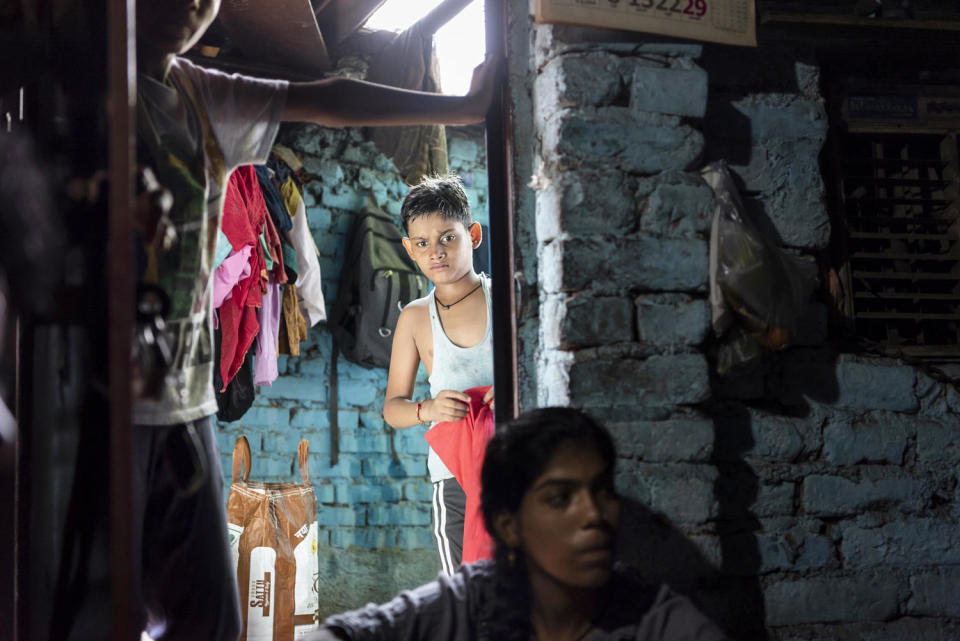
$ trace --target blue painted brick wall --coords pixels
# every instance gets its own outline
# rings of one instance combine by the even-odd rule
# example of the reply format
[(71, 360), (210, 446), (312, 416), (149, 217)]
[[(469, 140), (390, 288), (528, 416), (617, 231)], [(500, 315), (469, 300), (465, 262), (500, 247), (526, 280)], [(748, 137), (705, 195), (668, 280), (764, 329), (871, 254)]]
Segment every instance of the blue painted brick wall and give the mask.
[(471, 208), (471, 214), (474, 220), (484, 225), (489, 225), (488, 194), (488, 180), (486, 166), (484, 137), (482, 133), (471, 127), (458, 128), (448, 127), (446, 133), (447, 137), (449, 170), (461, 177)]
[[(583, 43), (579, 30), (537, 24), (532, 70), (538, 79), (510, 92), (517, 97), (532, 85), (539, 158), (514, 166), (538, 167), (535, 214), (517, 213), (538, 241), (537, 285), (540, 298), (537, 403), (583, 406), (611, 427), (620, 446), (617, 481), (623, 495), (656, 514), (656, 518), (624, 519), (620, 555), (652, 580), (663, 580), (693, 595), (709, 615), (729, 628), (731, 638), (811, 641), (957, 638), (960, 549), (960, 496), (957, 478), (960, 407), (955, 379), (959, 365), (939, 363), (936, 377), (916, 360), (838, 351), (823, 310), (803, 313), (804, 329), (788, 349), (768, 356), (754, 370), (721, 376), (715, 371), (709, 334), (707, 241), (715, 203), (697, 172), (704, 162), (726, 158), (741, 188), (750, 194), (748, 211), (774, 240), (804, 257), (811, 273), (831, 262), (822, 255), (832, 232), (825, 185), (837, 177), (820, 173), (829, 122), (813, 46), (769, 40), (756, 49), (729, 50), (678, 43)], [(630, 106), (616, 103), (627, 87)]]
[[(252, 481), (289, 481), (298, 479), (295, 450), (301, 437), (310, 441), (310, 471), (318, 505), (319, 555), (326, 574), (321, 579), (321, 591), (330, 586), (325, 599), (321, 593), (321, 615), (393, 596), (397, 591), (433, 577), (438, 568), (430, 524), (431, 487), (426, 472), (426, 443), (422, 426), (395, 431), (383, 422), (382, 410), (387, 374), (385, 369), (367, 369), (340, 358), (338, 364), (339, 462), (330, 466), (330, 371), (331, 337), (324, 322), (310, 329), (300, 357), (280, 356), (278, 363), (279, 377), (271, 386), (259, 388), (254, 404), (239, 421), (217, 425), (226, 489), (231, 481), (231, 455), (236, 437), (246, 435), (253, 453)], [(354, 130), (306, 126), (283, 130), (281, 140), (301, 157), (310, 178), (303, 184), (306, 212), (318, 249), (328, 312), (334, 300), (343, 260), (345, 240), (354, 213), (369, 194), (399, 222), (399, 208), (407, 189), (389, 160), (381, 155)], [(463, 174), (477, 221), (487, 224), (486, 177), (482, 133), (464, 129), (450, 133), (451, 170)], [(421, 367), (415, 392), (417, 399), (429, 395), (425, 374)]]

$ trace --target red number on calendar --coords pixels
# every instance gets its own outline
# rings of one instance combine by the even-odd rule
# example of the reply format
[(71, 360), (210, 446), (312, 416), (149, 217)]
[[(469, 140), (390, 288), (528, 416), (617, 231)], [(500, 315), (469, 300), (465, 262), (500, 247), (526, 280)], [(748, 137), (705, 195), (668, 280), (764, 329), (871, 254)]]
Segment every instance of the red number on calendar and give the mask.
[(683, 12), (685, 15), (689, 15), (695, 18), (701, 18), (707, 11), (706, 0), (687, 0), (687, 5)]

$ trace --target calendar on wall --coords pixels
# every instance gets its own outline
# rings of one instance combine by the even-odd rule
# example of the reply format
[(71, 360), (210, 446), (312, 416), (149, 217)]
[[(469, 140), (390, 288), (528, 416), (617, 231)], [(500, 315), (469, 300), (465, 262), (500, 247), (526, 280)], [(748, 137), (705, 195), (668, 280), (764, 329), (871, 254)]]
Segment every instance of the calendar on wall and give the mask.
[(735, 45), (756, 46), (755, 19), (755, 0), (535, 0), (535, 17), (537, 22), (620, 29)]

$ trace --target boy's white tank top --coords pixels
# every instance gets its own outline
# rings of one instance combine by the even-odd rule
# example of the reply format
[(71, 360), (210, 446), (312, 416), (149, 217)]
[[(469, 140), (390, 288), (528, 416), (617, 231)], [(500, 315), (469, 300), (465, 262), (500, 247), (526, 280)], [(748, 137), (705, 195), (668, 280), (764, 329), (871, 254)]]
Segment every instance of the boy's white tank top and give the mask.
[[(469, 347), (460, 347), (451, 342), (443, 330), (438, 314), (434, 290), (428, 294), (428, 304), (433, 340), (433, 358), (432, 371), (428, 379), (431, 397), (435, 397), (442, 390), (462, 391), (475, 387), (493, 385), (492, 322), (492, 305), (490, 293), (490, 279), (484, 274), (480, 274), (481, 284), (487, 307), (487, 322), (483, 337), (476, 345)], [(428, 470), (431, 482), (435, 482), (454, 477), (432, 448), (428, 449)]]

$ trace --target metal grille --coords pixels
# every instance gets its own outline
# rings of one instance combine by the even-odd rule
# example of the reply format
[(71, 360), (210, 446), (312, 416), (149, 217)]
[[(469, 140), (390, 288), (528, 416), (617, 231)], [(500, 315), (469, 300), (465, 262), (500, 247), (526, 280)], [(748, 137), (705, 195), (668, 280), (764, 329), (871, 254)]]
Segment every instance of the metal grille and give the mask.
[(858, 335), (892, 350), (920, 357), (960, 357), (960, 206), (956, 134), (892, 134), (864, 133), (846, 135), (841, 154), (843, 204), (847, 231), (848, 261), (845, 271), (848, 284), (846, 309)]

